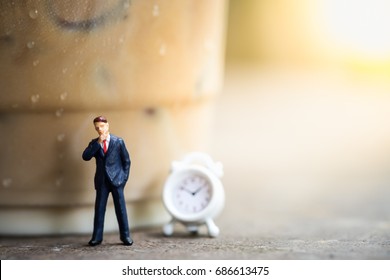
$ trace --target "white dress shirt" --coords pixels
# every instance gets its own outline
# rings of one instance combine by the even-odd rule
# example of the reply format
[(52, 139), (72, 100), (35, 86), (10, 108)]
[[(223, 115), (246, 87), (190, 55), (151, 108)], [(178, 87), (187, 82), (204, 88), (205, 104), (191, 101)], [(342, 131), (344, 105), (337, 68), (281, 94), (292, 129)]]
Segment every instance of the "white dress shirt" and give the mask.
[[(106, 139), (106, 144), (107, 150), (108, 150), (110, 139), (110, 135), (109, 133)], [(103, 149), (104, 144), (103, 140), (100, 144), (101, 148)]]

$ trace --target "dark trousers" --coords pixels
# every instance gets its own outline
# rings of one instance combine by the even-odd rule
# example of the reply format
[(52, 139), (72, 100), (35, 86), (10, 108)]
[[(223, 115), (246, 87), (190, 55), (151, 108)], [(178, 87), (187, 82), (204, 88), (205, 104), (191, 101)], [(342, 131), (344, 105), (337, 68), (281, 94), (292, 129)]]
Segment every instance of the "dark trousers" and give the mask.
[(125, 238), (130, 236), (126, 206), (124, 195), (124, 187), (114, 187), (106, 178), (105, 184), (101, 186), (97, 186), (96, 191), (95, 211), (94, 216), (94, 226), (92, 238), (94, 240), (103, 240), (104, 223), (106, 208), (108, 197), (110, 193), (112, 194), (115, 210), (116, 215), (119, 227), (120, 235), (120, 239)]

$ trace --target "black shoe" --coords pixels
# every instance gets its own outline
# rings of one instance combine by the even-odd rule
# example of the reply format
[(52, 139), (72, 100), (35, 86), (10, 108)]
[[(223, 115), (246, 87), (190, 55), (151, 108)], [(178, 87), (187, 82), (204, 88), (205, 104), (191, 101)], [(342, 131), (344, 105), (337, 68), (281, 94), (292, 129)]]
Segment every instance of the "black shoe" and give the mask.
[(130, 246), (133, 244), (133, 240), (129, 237), (124, 237), (126, 238), (121, 238), (121, 241), (125, 244), (123, 245)]
[(91, 246), (96, 246), (102, 243), (102, 240), (97, 240), (91, 239), (88, 244)]

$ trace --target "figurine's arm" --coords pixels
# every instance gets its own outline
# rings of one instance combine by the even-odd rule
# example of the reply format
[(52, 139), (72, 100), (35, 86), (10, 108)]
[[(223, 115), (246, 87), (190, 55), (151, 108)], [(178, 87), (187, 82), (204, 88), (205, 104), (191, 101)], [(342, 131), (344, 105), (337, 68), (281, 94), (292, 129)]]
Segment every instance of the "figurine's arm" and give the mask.
[(122, 163), (123, 169), (123, 171), (126, 177), (125, 178), (124, 182), (127, 182), (129, 176), (131, 163), (130, 157), (123, 140), (120, 140), (120, 151)]
[(99, 143), (98, 143), (97, 139), (95, 139), (91, 141), (88, 146), (84, 151), (82, 155), (83, 160), (88, 161), (92, 159), (92, 158), (99, 150), (101, 148)]

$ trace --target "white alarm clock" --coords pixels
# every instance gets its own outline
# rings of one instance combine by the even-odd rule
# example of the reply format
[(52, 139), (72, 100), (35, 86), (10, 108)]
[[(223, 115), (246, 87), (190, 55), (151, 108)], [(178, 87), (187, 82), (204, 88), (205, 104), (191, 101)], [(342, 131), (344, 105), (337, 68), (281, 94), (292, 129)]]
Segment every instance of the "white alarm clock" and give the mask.
[(172, 164), (172, 170), (165, 183), (162, 196), (163, 202), (167, 210), (172, 215), (172, 220), (163, 227), (163, 233), (168, 236), (173, 235), (174, 223), (177, 222), (184, 224), (191, 233), (198, 233), (198, 227), (204, 224), (207, 226), (209, 236), (216, 237), (219, 233), (219, 229), (215, 224), (213, 220), (220, 212), (224, 205), (225, 196), (223, 186), (220, 179), (223, 175), (223, 170), (221, 162), (214, 162), (208, 154), (197, 152), (187, 154), (183, 161), (174, 161)]

